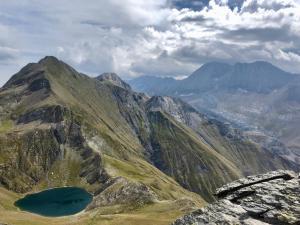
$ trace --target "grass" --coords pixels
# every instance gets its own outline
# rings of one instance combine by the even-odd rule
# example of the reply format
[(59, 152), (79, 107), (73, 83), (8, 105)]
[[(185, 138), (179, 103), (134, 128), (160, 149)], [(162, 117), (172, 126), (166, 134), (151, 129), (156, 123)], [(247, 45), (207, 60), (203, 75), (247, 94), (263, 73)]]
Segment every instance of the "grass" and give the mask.
[(157, 154), (156, 158), (162, 160), (156, 164), (162, 167), (167, 174), (172, 177), (182, 185), (188, 189), (200, 194), (205, 200), (210, 201), (214, 200), (213, 196), (215, 189), (232, 180), (240, 176), (238, 168), (232, 163), (207, 145), (200, 141), (194, 132), (188, 128), (178, 123), (164, 113), (158, 111), (149, 113), (150, 123), (154, 131), (153, 142), (157, 145), (160, 150)]
[(53, 187), (70, 186), (79, 186), (87, 189), (91, 188), (93, 188), (88, 185), (84, 179), (80, 178), (79, 173), (80, 175), (81, 164), (79, 156), (74, 152), (67, 148), (64, 150), (64, 154), (63, 158), (55, 162), (47, 173), (46, 177), (40, 181), (38, 185), (34, 188), (36, 191)]
[(0, 122), (0, 134), (6, 133), (10, 131), (13, 127), (13, 121), (8, 119), (6, 120), (4, 120)]
[(161, 200), (176, 200), (184, 198), (191, 199), (197, 207), (203, 207), (206, 203), (200, 196), (185, 189), (180, 186), (176, 181), (145, 161), (138, 158), (132, 159), (134, 161), (124, 161), (116, 159), (106, 155), (104, 155), (104, 159), (105, 167), (109, 173), (113, 176), (122, 176), (133, 181), (137, 181), (143, 183), (149, 187), (156, 193)]
[(16, 225), (53, 225), (51, 224), (60, 225), (121, 225), (141, 225), (139, 224), (148, 225), (168, 225), (177, 218), (181, 216), (186, 212), (181, 209), (181, 206), (175, 201), (164, 201), (145, 206), (129, 213), (113, 214), (109, 213), (109, 209), (97, 209), (90, 211), (77, 214), (77, 215), (65, 217), (53, 218), (45, 217), (21, 211), (14, 207), (14, 203), (21, 195), (16, 194), (0, 187), (0, 223), (4, 223)]

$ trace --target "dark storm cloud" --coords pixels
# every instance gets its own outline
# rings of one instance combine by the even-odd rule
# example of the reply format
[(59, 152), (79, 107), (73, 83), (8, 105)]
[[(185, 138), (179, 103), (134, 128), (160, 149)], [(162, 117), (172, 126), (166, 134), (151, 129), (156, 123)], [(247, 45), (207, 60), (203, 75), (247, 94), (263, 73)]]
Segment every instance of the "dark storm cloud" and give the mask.
[(276, 28), (271, 27), (265, 28), (244, 28), (233, 30), (223, 29), (222, 33), (217, 37), (221, 38), (234, 40), (247, 41), (255, 41), (262, 42), (283, 41), (289, 41), (297, 38), (297, 36), (293, 34), (291, 34), (291, 27), (288, 25), (284, 25), (284, 26)]
[[(209, 5), (209, 0), (170, 0), (170, 4), (178, 9), (189, 8), (193, 10), (200, 10), (204, 7)], [(227, 4), (232, 8), (232, 9), (236, 7), (240, 8), (244, 0), (229, 0)], [(220, 0), (216, 2), (223, 2)]]
[(188, 1), (176, 0), (171, 0), (170, 3), (173, 6), (179, 9), (188, 8), (195, 10), (200, 10), (205, 6), (208, 4), (209, 0), (192, 0)]

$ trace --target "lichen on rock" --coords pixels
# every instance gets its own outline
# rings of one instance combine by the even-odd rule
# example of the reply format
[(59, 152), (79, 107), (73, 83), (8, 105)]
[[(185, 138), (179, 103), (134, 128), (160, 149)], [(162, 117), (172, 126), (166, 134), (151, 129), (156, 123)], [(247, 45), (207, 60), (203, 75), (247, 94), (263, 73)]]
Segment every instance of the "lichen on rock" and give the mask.
[(260, 175), (247, 177), (228, 184), (217, 190), (217, 194), (221, 199), (205, 208), (198, 210), (175, 221), (172, 225), (198, 225), (207, 224), (252, 225), (257, 224), (265, 225), (270, 224), (293, 225), (300, 224), (300, 199), (299, 176), (291, 171), (275, 171)]

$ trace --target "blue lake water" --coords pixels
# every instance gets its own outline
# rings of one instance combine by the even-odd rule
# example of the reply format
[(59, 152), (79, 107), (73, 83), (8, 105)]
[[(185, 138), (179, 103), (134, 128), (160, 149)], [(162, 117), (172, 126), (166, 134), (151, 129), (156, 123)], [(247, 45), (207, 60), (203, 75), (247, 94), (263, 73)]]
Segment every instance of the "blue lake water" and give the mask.
[(85, 209), (92, 200), (92, 195), (88, 193), (88, 192), (81, 188), (75, 187), (64, 187), (62, 188), (56, 188), (43, 191), (38, 193), (27, 195), (23, 198), (15, 202), (15, 205), (22, 210), (38, 214), (43, 216), (54, 217), (66, 216), (75, 214)]

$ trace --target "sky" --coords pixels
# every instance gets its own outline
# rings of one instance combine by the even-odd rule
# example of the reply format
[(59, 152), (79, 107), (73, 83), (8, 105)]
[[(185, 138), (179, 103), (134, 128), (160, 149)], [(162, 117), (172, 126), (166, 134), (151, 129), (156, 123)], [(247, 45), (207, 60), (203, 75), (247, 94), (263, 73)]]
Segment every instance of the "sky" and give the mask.
[(130, 79), (144, 75), (165, 76), (179, 78), (189, 75), (196, 69), (206, 62), (217, 61), (232, 63), (239, 62), (251, 62), (259, 60), (267, 61), (290, 72), (300, 73), (300, 0), (121, 0), (90, 0), (86, 1), (78, 0), (0, 0), (0, 85), (4, 84), (10, 76), (19, 71), (24, 65), (30, 62), (35, 62), (47, 55), (53, 55), (71, 65), (76, 69), (92, 76), (98, 75), (104, 72), (115, 72), (125, 79)]

